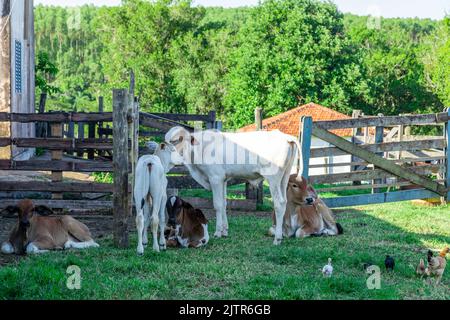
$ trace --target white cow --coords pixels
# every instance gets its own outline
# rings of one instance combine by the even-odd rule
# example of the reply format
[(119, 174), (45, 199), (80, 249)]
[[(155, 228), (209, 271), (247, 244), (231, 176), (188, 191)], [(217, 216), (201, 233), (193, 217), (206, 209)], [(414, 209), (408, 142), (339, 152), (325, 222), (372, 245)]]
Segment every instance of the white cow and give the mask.
[[(141, 255), (144, 253), (144, 247), (148, 242), (148, 229), (151, 220), (152, 226), (153, 248), (157, 253), (161, 249), (166, 249), (166, 241), (164, 236), (165, 224), (165, 206), (167, 198), (166, 190), (168, 181), (166, 175), (174, 166), (183, 164), (183, 160), (180, 156), (176, 156), (177, 154), (174, 147), (163, 143), (158, 146), (153, 154), (140, 157), (136, 166), (134, 193), (134, 197), (136, 208), (136, 223), (138, 238), (137, 252)], [(160, 229), (159, 246), (157, 237), (158, 229), (158, 224)], [(150, 215), (150, 207), (151, 209), (151, 218)]]
[(194, 179), (207, 190), (212, 190), (214, 207), (216, 211), (216, 226), (215, 237), (228, 236), (228, 224), (226, 212), (226, 182), (232, 178), (240, 178), (248, 180), (253, 186), (266, 179), (268, 181), (276, 215), (276, 226), (274, 244), (281, 244), (283, 216), (286, 208), (286, 190), (291, 170), (298, 153), (299, 147), (296, 138), (278, 131), (263, 131), (240, 133), (226, 133), (215, 130), (208, 130), (191, 133), (182, 127), (174, 127), (166, 133), (165, 138), (166, 142), (175, 146), (176, 150), (185, 159), (185, 165)]

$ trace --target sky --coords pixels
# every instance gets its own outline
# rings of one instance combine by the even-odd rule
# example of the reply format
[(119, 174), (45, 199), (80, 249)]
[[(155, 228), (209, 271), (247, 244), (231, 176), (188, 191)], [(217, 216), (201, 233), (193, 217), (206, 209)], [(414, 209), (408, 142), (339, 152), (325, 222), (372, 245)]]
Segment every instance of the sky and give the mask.
[[(360, 15), (371, 15), (387, 17), (416, 17), (423, 18), (442, 19), (446, 13), (450, 14), (450, 0), (333, 0), (342, 12), (348, 12)], [(35, 4), (58, 5), (71, 6), (75, 6), (89, 3), (99, 5), (119, 5), (122, 0), (35, 0)], [(195, 4), (206, 6), (220, 6), (227, 7), (250, 6), (258, 4), (258, 0), (194, 0)]]

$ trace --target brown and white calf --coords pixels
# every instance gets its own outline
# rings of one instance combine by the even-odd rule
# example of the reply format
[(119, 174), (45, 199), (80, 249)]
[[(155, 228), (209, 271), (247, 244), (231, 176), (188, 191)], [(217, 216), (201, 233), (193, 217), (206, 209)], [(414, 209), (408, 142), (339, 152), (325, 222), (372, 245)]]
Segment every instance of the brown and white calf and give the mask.
[(1, 251), (6, 254), (42, 253), (51, 250), (59, 250), (72, 248), (81, 249), (99, 246), (93, 239), (87, 226), (80, 222), (69, 216), (43, 216), (34, 213), (41, 212), (53, 213), (52, 210), (43, 206), (36, 208), (31, 200), (26, 199), (19, 202), (17, 206), (7, 210), (13, 213), (18, 212), (18, 221), (11, 232), (8, 241), (4, 242), (1, 247)]
[(167, 201), (166, 207), (168, 214), (168, 226), (170, 230), (169, 232), (167, 246), (175, 247), (179, 245), (183, 247), (195, 247), (195, 248), (206, 245), (209, 240), (208, 225), (208, 221), (203, 213), (200, 209), (195, 209), (187, 202), (176, 196), (171, 196)]
[[(342, 234), (343, 230), (340, 224), (335, 222), (331, 211), (322, 200), (318, 197), (317, 193), (312, 186), (308, 184), (306, 179), (293, 173), (290, 177), (287, 190), (287, 204), (282, 227), (284, 237), (292, 237), (301, 238), (311, 236), (329, 235), (330, 236)], [(274, 234), (274, 227), (269, 228), (269, 234)]]

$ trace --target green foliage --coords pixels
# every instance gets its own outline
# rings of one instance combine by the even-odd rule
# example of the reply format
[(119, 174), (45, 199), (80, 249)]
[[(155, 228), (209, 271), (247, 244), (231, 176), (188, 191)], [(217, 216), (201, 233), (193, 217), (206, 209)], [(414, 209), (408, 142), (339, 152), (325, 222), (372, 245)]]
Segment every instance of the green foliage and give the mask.
[(113, 173), (97, 172), (95, 172), (91, 175), (93, 175), (94, 179), (95, 182), (102, 183), (108, 183), (112, 184), (113, 182), (114, 176), (113, 178)]
[(39, 52), (37, 55), (36, 68), (35, 66), (36, 72), (36, 88), (39, 93), (55, 94), (60, 92), (59, 88), (55, 86), (51, 85), (51, 83), (54, 79), (58, 73), (58, 69), (54, 63), (50, 61), (48, 53), (44, 52)]
[(138, 0), (126, 0), (122, 6), (103, 11), (101, 16), (103, 32), (103, 41), (107, 46), (103, 57), (104, 69), (108, 82), (107, 89), (114, 87), (126, 87), (128, 80), (129, 69), (133, 69), (137, 76), (136, 86), (141, 99), (141, 109), (145, 111), (149, 110), (163, 112), (181, 112), (186, 111), (186, 105), (183, 97), (178, 91), (175, 84), (173, 72), (175, 63), (171, 55), (172, 48), (178, 39), (195, 29), (204, 13), (204, 8), (192, 8), (189, 0), (160, 0), (153, 2)]
[(423, 61), (426, 68), (425, 73), (426, 80), (429, 87), (440, 99), (445, 106), (450, 106), (450, 16), (441, 21), (436, 29), (429, 37), (423, 49)]
[(420, 57), (421, 50), (423, 43), (435, 28), (435, 22), (430, 20), (408, 19), (381, 19), (381, 29), (371, 29), (367, 27), (367, 17), (362, 17), (347, 15), (345, 19), (346, 33), (354, 46), (359, 48), (360, 65), (367, 83), (367, 90), (358, 103), (359, 108), (364, 110), (366, 114), (375, 114), (382, 113), (386, 115), (392, 115), (404, 113), (422, 113), (442, 111), (442, 104), (434, 94), (426, 86), (424, 75), (424, 65)]
[(81, 7), (66, 8), (53, 6), (46, 7), (39, 4), (35, 9), (36, 48), (40, 51), (48, 52), (48, 60), (53, 62), (57, 67), (59, 71), (55, 78), (54, 85), (59, 88), (60, 92), (52, 92), (52, 96), (48, 101), (48, 110), (63, 110), (67, 111), (75, 109), (79, 111), (96, 111), (96, 100), (103, 82), (103, 68), (100, 60), (103, 49), (103, 45), (98, 36), (101, 31), (96, 29), (99, 16), (100, 8), (86, 5)]
[[(86, 6), (71, 8), (36, 6), (36, 40), (38, 51), (48, 53), (47, 62), (53, 62), (59, 71), (56, 75), (42, 76), (61, 92), (51, 91), (48, 109), (92, 111), (97, 109), (96, 97), (104, 95), (106, 112), (111, 110), (111, 88), (128, 87), (130, 68), (136, 73), (136, 92), (141, 97), (141, 110), (155, 112), (202, 113), (215, 109), (228, 128), (237, 128), (252, 122), (255, 107), (263, 107), (265, 116), (271, 116), (311, 101), (321, 104), (347, 114), (353, 109), (361, 109), (367, 114), (423, 113), (440, 111), (450, 100), (449, 32), (449, 19), (440, 22), (417, 19), (381, 19), (381, 29), (368, 28), (368, 18), (340, 13), (333, 3), (314, 0), (265, 0), (255, 7), (228, 9), (193, 6), (190, 0), (127, 0), (119, 7), (102, 7)], [(45, 84), (38, 80), (39, 87)]]
[(364, 86), (358, 65), (354, 61), (353, 53), (344, 34), (343, 16), (333, 4), (309, 0), (267, 0), (254, 10), (251, 17), (239, 34), (239, 46), (232, 56), (233, 64), (229, 74), (229, 93), (225, 99), (227, 110), (227, 120), (232, 127), (238, 127), (253, 121), (253, 111), (255, 107), (263, 107), (266, 116), (271, 116), (287, 110), (301, 103), (318, 102), (343, 112), (350, 112), (355, 91)]
[[(272, 237), (267, 236), (267, 231), (272, 223), (269, 213), (264, 216), (245, 213), (239, 216), (229, 215), (230, 238), (211, 238), (207, 246), (196, 249), (169, 249), (165, 252), (154, 253), (149, 245), (143, 257), (136, 254), (136, 234), (132, 233), (129, 249), (116, 249), (110, 236), (98, 240), (102, 247), (83, 250), (62, 250), (45, 254), (22, 257), (20, 261), (0, 267), (0, 299), (166, 299), (240, 299), (244, 300), (279, 299), (383, 299), (437, 299), (448, 300), (450, 296), (450, 269), (446, 268), (441, 284), (437, 286), (416, 275), (415, 268), (421, 258), (425, 258), (428, 249), (440, 250), (450, 242), (448, 206), (432, 207), (417, 207), (408, 202), (339, 210), (337, 218), (344, 228), (344, 234), (334, 237), (314, 237), (303, 239), (284, 239), (281, 247), (272, 245)], [(362, 267), (365, 262), (380, 266), (382, 287), (378, 290), (369, 290), (366, 283), (369, 276)], [(66, 286), (68, 275), (65, 270), (71, 265), (80, 266), (82, 278), (80, 290), (69, 290)], [(324, 278), (320, 271), (330, 256), (333, 260), (334, 271), (332, 278)], [(387, 253), (396, 259), (395, 271), (387, 273), (384, 267), (384, 260)], [(101, 218), (96, 221), (86, 220), (97, 230), (111, 222)], [(209, 224), (210, 235), (214, 228), (214, 219)]]

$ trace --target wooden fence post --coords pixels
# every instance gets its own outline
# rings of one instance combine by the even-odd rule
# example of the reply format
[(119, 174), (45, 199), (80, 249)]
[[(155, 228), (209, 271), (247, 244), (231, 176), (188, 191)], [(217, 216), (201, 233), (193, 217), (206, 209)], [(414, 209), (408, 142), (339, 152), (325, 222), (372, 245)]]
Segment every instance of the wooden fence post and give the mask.
[[(37, 127), (36, 134), (37, 138), (43, 138), (48, 136), (48, 123), (44, 122), (39, 122), (38, 121), (36, 129)], [(45, 108), (47, 96), (47, 93), (41, 93), (40, 98), (38, 109), (38, 113), (43, 113), (45, 112)]]
[[(63, 124), (61, 123), (52, 123), (51, 126), (51, 136), (54, 138), (62, 138), (63, 136)], [(51, 179), (53, 183), (55, 183), (62, 182), (63, 178), (63, 172), (61, 171), (57, 171), (53, 170), (51, 174)], [(63, 152), (62, 150), (54, 150), (56, 151), (51, 151), (51, 159), (54, 160), (62, 160)], [(63, 198), (63, 193), (58, 193), (54, 192), (53, 194), (52, 192), (52, 199), (55, 200), (62, 200)]]
[[(353, 128), (352, 131), (352, 143), (357, 144), (358, 138), (357, 140), (358, 133), (361, 137), (361, 128)], [(352, 114), (352, 118), (356, 119), (362, 116), (362, 111), (360, 110), (353, 110)], [(359, 162), (361, 160), (359, 159), (353, 155), (351, 155), (351, 163)], [(350, 171), (353, 172), (353, 171), (357, 171), (359, 166), (357, 165), (351, 165), (350, 167)], [(352, 184), (355, 185), (361, 185), (361, 181), (353, 181)]]
[(213, 111), (208, 112), (209, 120), (206, 124), (206, 129), (213, 129), (215, 128), (216, 116), (216, 111), (213, 110)]
[[(447, 189), (446, 200), (447, 204), (450, 204), (450, 118), (446, 123), (444, 129), (445, 127), (445, 132), (444, 132), (446, 140), (445, 159), (445, 185)], [(450, 107), (447, 107), (445, 111), (447, 112), (450, 117)]]
[(301, 176), (307, 179), (309, 178), (309, 163), (310, 159), (311, 139), (313, 122), (312, 121), (312, 117), (308, 116), (302, 116), (300, 120), (300, 125), (299, 140), (301, 148), (301, 159), (299, 159), (299, 163), (301, 161), (302, 167)]
[[(104, 100), (103, 96), (99, 96), (98, 101), (98, 111), (99, 113), (103, 113), (104, 111)], [(99, 150), (98, 152), (100, 156), (104, 157), (105, 156), (105, 152), (103, 150)], [(98, 129), (103, 129), (103, 122), (99, 122), (98, 125)], [(104, 137), (103, 133), (102, 135), (98, 134), (99, 136), (99, 138), (104, 138)]]
[(222, 121), (216, 121), (215, 125), (215, 129), (219, 130), (217, 131), (222, 131), (223, 129), (223, 125)]
[[(78, 125), (78, 139), (84, 139), (84, 124), (83, 122), (79, 122)], [(79, 157), (83, 157), (84, 155), (84, 151), (81, 149), (77, 151), (77, 156)]]
[[(74, 125), (75, 125), (73, 121), (69, 122), (68, 125), (67, 138), (73, 139), (74, 137)], [(68, 151), (67, 153), (71, 155), (75, 154), (74, 153), (73, 151)]]
[[(94, 122), (90, 122), (88, 125), (88, 138), (91, 139), (95, 139), (95, 133), (96, 123)], [(89, 149), (88, 152), (88, 159), (93, 160), (95, 156), (95, 150), (93, 149)]]
[[(263, 204), (264, 192), (264, 182), (259, 183), (257, 187), (256, 188), (250, 185), (250, 183), (246, 182), (245, 185), (245, 191), (246, 199), (256, 199), (256, 203), (259, 204)], [(255, 121), (256, 131), (258, 131), (262, 130), (262, 108), (258, 107), (259, 108), (255, 108)]]
[[(377, 126), (375, 130), (375, 143), (381, 143), (383, 142), (384, 134), (384, 127), (382, 126)], [(381, 184), (383, 183), (383, 179), (374, 179), (373, 182), (373, 184)], [(373, 188), (372, 191), (372, 193), (380, 193), (382, 189), (378, 188)], [(383, 152), (381, 152), (376, 154), (380, 156), (383, 157)], [(378, 114), (379, 117), (383, 117), (383, 114)], [(377, 169), (374, 165), (374, 170)]]
[(130, 191), (130, 199), (131, 199), (130, 203), (134, 202), (132, 191), (135, 181), (135, 172), (139, 154), (139, 103), (137, 97), (130, 95), (129, 99), (133, 99), (128, 108), (128, 115), (129, 113), (128, 124), (129, 138), (131, 142), (131, 147), (129, 150), (129, 159), (131, 166), (131, 174), (130, 181), (132, 188), (128, 191)]
[(128, 231), (128, 221), (131, 215), (130, 208), (130, 195), (128, 191), (129, 177), (128, 136), (128, 127), (127, 114), (129, 102), (129, 95), (127, 90), (123, 89), (113, 89), (113, 157), (114, 179), (113, 214), (114, 225), (113, 230), (114, 246), (121, 248), (126, 248), (129, 246)]

